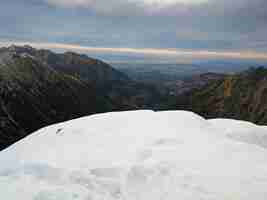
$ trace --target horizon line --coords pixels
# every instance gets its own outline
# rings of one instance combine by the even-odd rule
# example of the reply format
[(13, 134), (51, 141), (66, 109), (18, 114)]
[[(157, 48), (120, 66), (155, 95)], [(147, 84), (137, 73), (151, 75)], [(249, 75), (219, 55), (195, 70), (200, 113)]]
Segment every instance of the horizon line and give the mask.
[(172, 48), (142, 48), (120, 47), (105, 47), (83, 46), (75, 44), (58, 43), (42, 42), (33, 42), (11, 41), (0, 41), (0, 46), (5, 46), (16, 45), (21, 46), (28, 45), (39, 49), (51, 49), (79, 51), (83, 52), (106, 53), (113, 53), (132, 54), (136, 54), (152, 56), (166, 56), (175, 58), (179, 56), (191, 58), (220, 58), (243, 59), (252, 59), (267, 60), (267, 51), (266, 53), (249, 50), (237, 51), (222, 51), (200, 50)]

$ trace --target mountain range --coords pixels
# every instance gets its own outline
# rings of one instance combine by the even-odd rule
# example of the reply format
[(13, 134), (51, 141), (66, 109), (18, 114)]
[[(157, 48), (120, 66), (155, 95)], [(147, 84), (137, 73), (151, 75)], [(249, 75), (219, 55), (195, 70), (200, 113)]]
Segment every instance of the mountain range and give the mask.
[(225, 74), (211, 73), (195, 74), (187, 78), (161, 80), (158, 73), (147, 74), (148, 80), (144, 77), (139, 80), (132, 78), (131, 73), (126, 74), (104, 62), (84, 55), (72, 52), (60, 53), (42, 49), (38, 50), (28, 46), (14, 46), (0, 48), (0, 151), (38, 129), (52, 124), (97, 113), (142, 109), (165, 110), (189, 110), (197, 113), (207, 118), (231, 118), (249, 121), (259, 124), (267, 124), (267, 68), (255, 68), (236, 74)]
[(123, 110), (144, 109), (148, 108), (157, 109), (162, 107), (161, 103), (169, 100), (155, 86), (137, 82), (132, 80), (125, 74), (115, 69), (105, 62), (72, 52), (60, 53), (56, 53), (49, 50), (40, 49), (42, 50), (35, 49), (30, 46), (13, 46), (0, 48), (0, 149), (4, 148), (42, 127), (52, 124), (92, 114), (106, 112)]

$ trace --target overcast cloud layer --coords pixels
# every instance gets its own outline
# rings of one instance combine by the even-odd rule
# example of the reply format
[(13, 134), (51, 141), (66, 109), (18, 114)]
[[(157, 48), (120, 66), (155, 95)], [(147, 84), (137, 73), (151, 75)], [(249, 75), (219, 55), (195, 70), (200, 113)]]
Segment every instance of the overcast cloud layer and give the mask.
[(116, 48), (152, 48), (161, 49), (172, 48), (211, 51), (243, 51), (267, 53), (267, 0), (168, 0), (51, 0), (2, 0), (0, 8), (0, 23), (1, 27), (0, 38), (1, 41), (21, 41), (49, 43), (73, 44), (82, 46)]

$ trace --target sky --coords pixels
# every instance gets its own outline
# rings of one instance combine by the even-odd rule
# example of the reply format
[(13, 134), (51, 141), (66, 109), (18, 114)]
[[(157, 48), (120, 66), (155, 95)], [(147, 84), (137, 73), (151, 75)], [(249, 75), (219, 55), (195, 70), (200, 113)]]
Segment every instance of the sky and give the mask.
[(136, 0), (1, 0), (0, 9), (0, 45), (15, 43), (26, 43), (38, 47), (46, 47), (54, 49), (74, 50), (86, 52), (90, 54), (121, 55), (143, 55), (153, 59), (170, 57), (174, 60), (185, 58), (191, 60), (201, 58), (229, 58), (267, 60), (267, 0), (261, 0)]

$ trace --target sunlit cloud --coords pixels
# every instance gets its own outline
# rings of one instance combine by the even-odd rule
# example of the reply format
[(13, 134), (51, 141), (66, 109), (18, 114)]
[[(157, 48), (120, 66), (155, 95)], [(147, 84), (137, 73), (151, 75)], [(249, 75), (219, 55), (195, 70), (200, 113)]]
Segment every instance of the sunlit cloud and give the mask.
[(267, 60), (267, 53), (258, 52), (254, 51), (222, 51), (197, 50), (175, 49), (167, 49), (145, 48), (130, 48), (94, 47), (76, 45), (72, 44), (50, 43), (42, 43), (24, 42), (8, 41), (0, 42), (0, 46), (8, 46), (13, 44), (18, 45), (28, 45), (32, 46), (36, 48), (49, 49), (64, 51), (74, 51), (86, 53), (90, 54), (91, 53), (101, 53), (124, 54), (130, 55), (134, 54), (137, 55), (141, 55), (153, 57), (153, 56), (157, 57), (159, 56), (164, 57), (175, 58), (184, 57), (182, 58), (201, 59), (213, 59), (217, 58), (234, 59), (248, 59), (263, 60)]

